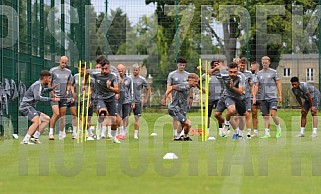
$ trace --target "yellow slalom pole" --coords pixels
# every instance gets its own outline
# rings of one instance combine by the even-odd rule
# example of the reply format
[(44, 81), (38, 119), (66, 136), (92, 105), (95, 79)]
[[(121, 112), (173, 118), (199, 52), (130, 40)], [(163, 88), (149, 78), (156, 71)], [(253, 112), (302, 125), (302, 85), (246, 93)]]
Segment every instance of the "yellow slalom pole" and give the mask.
[[(84, 130), (86, 130), (85, 126), (84, 125), (84, 119), (85, 103), (85, 97), (86, 91), (84, 91), (86, 90), (82, 91), (82, 103), (81, 101), (82, 105), (81, 120), (82, 120), (81, 127), (82, 125), (81, 138), (81, 142), (83, 142), (84, 136)], [(86, 62), (84, 62), (84, 68), (86, 71)], [(82, 83), (84, 80), (85, 79), (81, 79), (81, 83), (80, 83), (82, 86)], [(81, 77), (80, 74), (79, 77)]]
[[(89, 76), (87, 87), (87, 95), (86, 99), (87, 97), (86, 111), (86, 115), (85, 120), (86, 126), (90, 127), (89, 126), (88, 121), (88, 116), (89, 108), (90, 104), (89, 104), (91, 93), (91, 86), (90, 88), (91, 81), (91, 77)], [(88, 132), (89, 131), (85, 130), (85, 141), (86, 143), (86, 139)], [(92, 64), (90, 61), (89, 68), (90, 69), (92, 68)], [(84, 75), (85, 77), (85, 74)]]
[(81, 90), (80, 85), (81, 87), (80, 83), (81, 79), (80, 81), (81, 65), (81, 61), (79, 61), (78, 70), (78, 84), (77, 99), (78, 100), (77, 107), (77, 133), (76, 137), (77, 139), (77, 143), (79, 143), (80, 131), (80, 100)]
[(203, 99), (202, 90), (203, 86), (202, 75), (202, 61), (200, 57), (199, 59), (199, 67), (200, 83), (200, 100), (201, 116), (201, 125), (202, 137), (202, 142), (203, 140), (203, 136), (204, 124), (203, 115), (204, 117), (203, 110)]
[(206, 91), (205, 89), (206, 93), (205, 91), (206, 98), (205, 105), (205, 128), (204, 141), (207, 141), (208, 135), (208, 118), (209, 120), (208, 115), (208, 110), (209, 98), (208, 100), (209, 96), (209, 77), (207, 73), (208, 71), (208, 62), (206, 59), (206, 66), (205, 81), (205, 85)]

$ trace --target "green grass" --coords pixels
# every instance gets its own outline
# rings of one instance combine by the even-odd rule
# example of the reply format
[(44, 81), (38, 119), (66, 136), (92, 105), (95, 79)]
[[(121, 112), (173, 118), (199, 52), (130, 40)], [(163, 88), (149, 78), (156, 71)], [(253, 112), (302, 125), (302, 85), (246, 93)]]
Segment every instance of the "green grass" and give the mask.
[[(306, 133), (307, 137), (300, 139), (292, 137), (300, 130), (300, 122), (299, 117), (293, 118), (295, 116), (300, 116), (300, 112), (296, 110), (279, 110), (279, 115), (282, 119), (283, 136), (278, 140), (274, 139), (275, 127), (271, 127), (272, 138), (268, 140), (254, 139), (242, 141), (234, 141), (229, 138), (219, 138), (215, 141), (201, 142), (199, 138), (193, 136), (193, 142), (172, 142), (171, 118), (167, 115), (160, 113), (149, 113), (145, 110), (143, 114), (141, 131), (139, 141), (132, 139), (133, 133), (131, 129), (129, 138), (120, 145), (113, 144), (109, 141), (95, 141), (78, 144), (71, 140), (70, 133), (64, 141), (47, 141), (47, 136), (41, 136), (42, 145), (19, 145), (21, 140), (5, 140), (0, 142), (0, 193), (140, 193), (269, 193), (320, 193), (321, 169), (321, 137), (313, 140), (308, 137), (311, 133), (311, 120), (310, 116)], [(168, 152), (174, 152), (180, 159), (168, 161), (161, 158)], [(201, 121), (195, 112), (189, 115), (194, 124), (192, 128), (201, 128), (195, 124)], [(148, 137), (154, 130), (159, 135), (156, 137)], [(262, 133), (262, 126), (260, 121), (260, 130)]]

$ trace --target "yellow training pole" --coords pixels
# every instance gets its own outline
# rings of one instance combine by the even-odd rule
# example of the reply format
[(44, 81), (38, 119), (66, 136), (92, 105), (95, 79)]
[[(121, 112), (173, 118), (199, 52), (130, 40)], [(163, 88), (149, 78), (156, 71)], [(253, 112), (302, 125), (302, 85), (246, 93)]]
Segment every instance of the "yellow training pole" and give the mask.
[(81, 61), (79, 61), (78, 70), (78, 86), (77, 97), (78, 95), (77, 100), (78, 100), (77, 107), (77, 132), (76, 136), (77, 140), (77, 143), (79, 143), (80, 131), (80, 100), (81, 90), (80, 86), (81, 88), (80, 82), (81, 82), (80, 78), (81, 68)]
[(199, 67), (200, 83), (200, 99), (201, 115), (201, 122), (202, 138), (202, 142), (203, 140), (203, 132), (204, 124), (203, 115), (204, 117), (203, 110), (203, 99), (202, 90), (203, 86), (202, 75), (202, 61), (200, 57), (199, 59)]
[[(82, 125), (81, 138), (81, 142), (83, 142), (84, 136), (84, 130), (86, 130), (86, 127), (84, 125), (84, 119), (85, 103), (85, 96), (86, 92), (84, 89), (82, 92), (82, 108), (81, 117), (82, 123), (81, 121)], [(84, 62), (84, 73), (86, 69), (86, 62)], [(83, 81), (81, 81), (81, 85), (83, 85), (83, 83), (84, 79), (80, 79)], [(81, 78), (81, 75), (80, 76)]]
[[(89, 76), (87, 87), (87, 95), (86, 99), (87, 97), (86, 111), (86, 115), (85, 120), (86, 126), (90, 127), (89, 126), (88, 121), (88, 115), (90, 103), (88, 102), (90, 102), (91, 90), (90, 83), (91, 85), (91, 77)], [(86, 139), (88, 132), (89, 131), (85, 130), (85, 141), (86, 143)], [(92, 68), (92, 64), (90, 61), (89, 68), (90, 69)], [(85, 74), (84, 75), (85, 77)]]
[(208, 118), (209, 120), (208, 115), (208, 110), (209, 98), (208, 100), (209, 94), (209, 77), (207, 73), (208, 71), (208, 62), (206, 59), (206, 65), (205, 82), (205, 89), (206, 87), (205, 93), (206, 97), (205, 104), (205, 126), (204, 141), (207, 141), (208, 135)]

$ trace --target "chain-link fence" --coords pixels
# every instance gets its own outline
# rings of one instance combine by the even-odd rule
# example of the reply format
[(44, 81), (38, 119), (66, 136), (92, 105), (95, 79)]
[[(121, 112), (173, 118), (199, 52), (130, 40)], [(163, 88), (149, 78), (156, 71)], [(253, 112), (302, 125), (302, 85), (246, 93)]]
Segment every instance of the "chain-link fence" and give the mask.
[[(79, 61), (93, 62), (97, 56), (103, 54), (107, 56), (113, 65), (124, 64), (127, 68), (127, 73), (131, 74), (131, 64), (138, 63), (142, 66), (141, 75), (146, 78), (152, 86), (152, 94), (149, 106), (158, 106), (161, 96), (165, 93), (167, 74), (176, 69), (176, 61), (178, 57), (183, 57), (187, 60), (186, 71), (197, 72), (198, 61), (201, 57), (204, 65), (206, 60), (221, 59), (228, 63), (236, 57), (246, 57), (249, 63), (253, 61), (260, 62), (261, 56), (268, 55), (272, 61), (272, 67), (277, 69), (283, 88), (283, 107), (295, 107), (296, 102), (291, 93), (289, 79), (293, 76), (298, 76), (300, 80), (312, 83), (319, 88), (320, 49), (319, 32), (320, 13), (319, 9), (320, 2), (311, 0), (303, 1), (256, 1), (252, 0), (240, 1), (224, 1), (150, 0), (73, 0), (0, 0), (0, 31), (1, 45), (0, 56), (1, 82), (4, 83), (6, 78), (17, 83), (22, 82), (28, 87), (33, 82), (38, 79), (40, 70), (52, 68), (58, 62), (60, 55), (67, 55), (69, 59), (69, 65), (73, 73), (77, 72), (76, 68)], [(11, 117), (14, 127), (18, 128), (17, 118), (18, 114), (18, 99), (8, 101), (9, 107), (9, 112), (3, 114)], [(38, 110), (51, 114), (49, 105), (40, 105)], [(200, 101), (195, 100), (195, 106)]]

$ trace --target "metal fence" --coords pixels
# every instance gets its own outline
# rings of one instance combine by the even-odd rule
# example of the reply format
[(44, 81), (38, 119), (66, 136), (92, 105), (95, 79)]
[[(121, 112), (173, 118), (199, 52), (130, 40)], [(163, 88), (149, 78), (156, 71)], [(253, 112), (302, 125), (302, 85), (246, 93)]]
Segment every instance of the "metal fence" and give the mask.
[[(280, 76), (284, 79), (284, 87), (291, 76), (298, 76), (303, 80), (319, 85), (320, 71), (319, 49), (321, 44), (319, 40), (319, 24), (320, 20), (319, 1), (286, 1), (282, 4), (273, 5), (273, 1), (266, 2), (252, 0), (240, 1), (233, 1), (235, 5), (230, 5), (229, 1), (225, 1), (145, 0), (29, 0), (0, 0), (1, 9), (0, 14), (0, 33), (1, 43), (0, 58), (1, 82), (4, 83), (5, 79), (24, 82), (27, 87), (38, 79), (40, 70), (50, 68), (57, 64), (60, 55), (67, 55), (69, 59), (69, 66), (75, 74), (77, 65), (80, 60), (89, 62), (94, 60), (97, 55), (104, 54), (109, 57), (113, 65), (124, 62), (130, 71), (131, 64), (138, 62), (144, 67), (143, 76), (148, 78), (153, 87), (153, 94), (152, 105), (157, 105), (166, 85), (166, 80), (168, 73), (176, 68), (176, 60), (180, 55), (188, 60), (187, 71), (196, 72), (199, 58), (210, 61), (214, 58), (224, 58), (227, 63), (236, 56), (244, 56), (250, 61), (259, 61), (264, 54), (272, 58), (272, 67), (277, 68)], [(11, 117), (14, 129), (18, 130), (18, 100), (9, 101), (9, 114), (4, 116)], [(287, 85), (284, 89), (284, 108), (295, 104)], [(39, 103), (38, 109), (50, 115), (51, 110), (48, 104)]]

